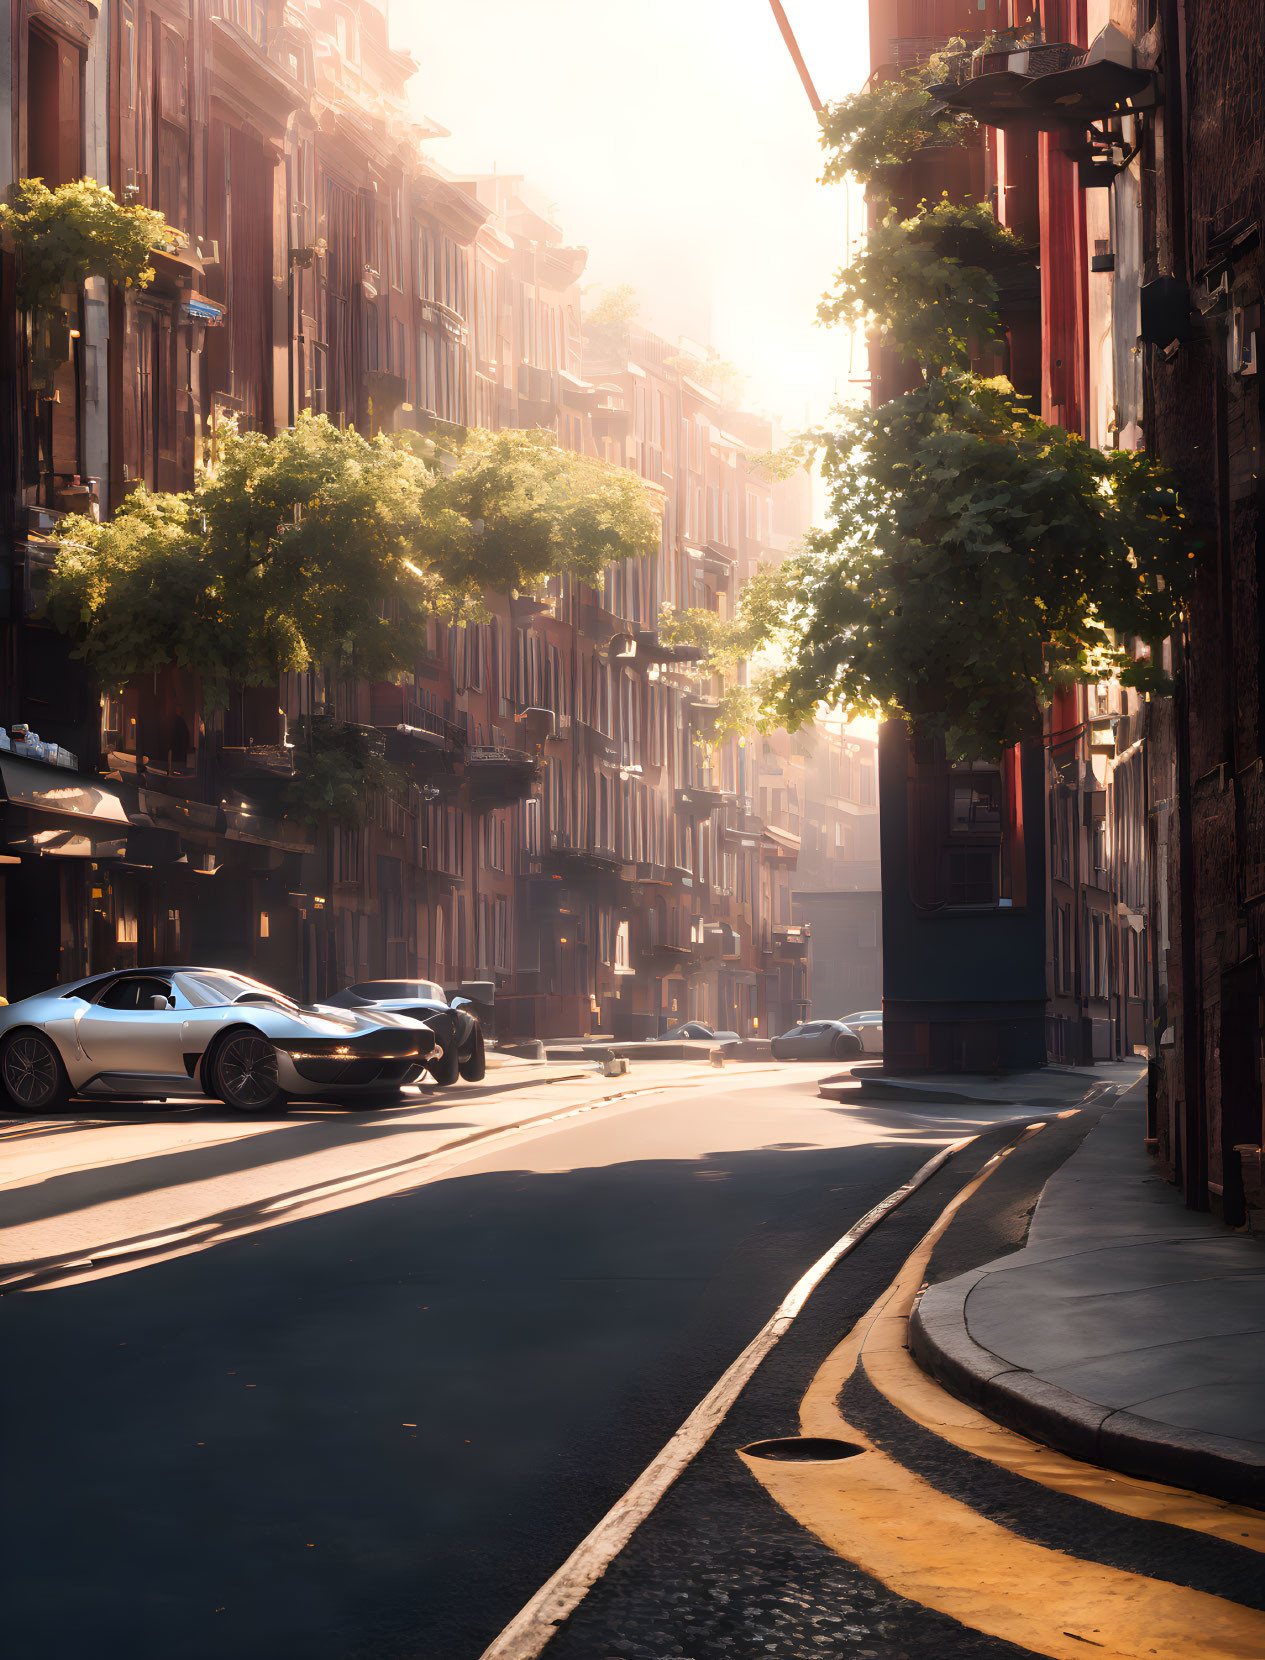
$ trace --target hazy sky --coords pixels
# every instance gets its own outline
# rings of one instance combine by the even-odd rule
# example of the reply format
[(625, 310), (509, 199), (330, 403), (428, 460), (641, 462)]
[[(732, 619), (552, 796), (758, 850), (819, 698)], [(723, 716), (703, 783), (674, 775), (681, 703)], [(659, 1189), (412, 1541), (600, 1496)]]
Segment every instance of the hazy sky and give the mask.
[[(416, 108), (453, 131), (430, 146), (436, 160), (453, 169), (523, 173), (572, 241), (590, 248), (587, 284), (631, 283), (638, 289), (646, 322), (669, 338), (705, 337), (750, 375), (749, 401), (781, 415), (791, 427), (822, 416), (835, 394), (849, 394), (848, 338), (814, 325), (815, 305), (843, 256), (846, 214), (843, 190), (816, 183), (821, 163), (815, 119), (765, 0), (421, 0), (392, 0), (392, 37), (420, 61), (414, 88)], [(867, 73), (866, 0), (783, 0), (820, 93), (826, 100), (858, 87)]]

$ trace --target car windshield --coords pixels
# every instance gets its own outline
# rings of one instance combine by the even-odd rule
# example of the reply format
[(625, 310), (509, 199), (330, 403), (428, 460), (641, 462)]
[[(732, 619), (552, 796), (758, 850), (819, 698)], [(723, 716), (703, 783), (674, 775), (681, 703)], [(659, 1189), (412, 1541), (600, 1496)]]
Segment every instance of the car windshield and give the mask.
[(175, 977), (177, 985), (192, 1005), (208, 1007), (252, 1001), (270, 1001), (287, 1010), (297, 1010), (299, 1005), (284, 994), (250, 978), (227, 971), (200, 970), (181, 973)]
[(368, 1001), (413, 999), (446, 1002), (443, 988), (436, 983), (422, 980), (385, 980), (359, 983), (348, 988), (349, 992)]

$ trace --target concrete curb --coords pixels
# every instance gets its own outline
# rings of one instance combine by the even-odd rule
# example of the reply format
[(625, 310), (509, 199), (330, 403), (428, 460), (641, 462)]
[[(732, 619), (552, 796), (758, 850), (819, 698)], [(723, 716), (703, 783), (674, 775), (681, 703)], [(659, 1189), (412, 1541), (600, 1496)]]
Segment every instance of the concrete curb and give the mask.
[(920, 1366), (953, 1394), (1005, 1426), (1075, 1458), (1236, 1503), (1265, 1509), (1265, 1458), (1258, 1447), (1229, 1438), (1185, 1430), (1091, 1402), (1019, 1368), (975, 1342), (967, 1329), (965, 1307), (969, 1294), (989, 1270), (980, 1268), (924, 1290), (909, 1322), (909, 1350)]
[(845, 1093), (855, 1096), (859, 1094), (862, 1099), (925, 1102), (938, 1102), (949, 1101), (975, 1105), (1017, 1105), (1022, 1103), (994, 1096), (983, 1097), (952, 1087), (925, 1087), (905, 1082), (889, 1081), (877, 1077), (855, 1074), (853, 1087)]

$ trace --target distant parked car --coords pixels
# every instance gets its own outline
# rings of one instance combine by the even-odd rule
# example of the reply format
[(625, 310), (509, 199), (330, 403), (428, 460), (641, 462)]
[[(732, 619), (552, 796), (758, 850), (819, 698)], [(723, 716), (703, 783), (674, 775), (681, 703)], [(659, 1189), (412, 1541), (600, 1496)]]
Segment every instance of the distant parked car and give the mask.
[(772, 1040), (771, 1053), (775, 1059), (842, 1059), (855, 1058), (864, 1053), (862, 1039), (844, 1021), (826, 1020), (799, 1024)]
[(300, 1005), (288, 996), (249, 977), (217, 968), (186, 966), (109, 972), (51, 989), (0, 1009), (0, 1082), (11, 1106), (25, 1113), (44, 1113), (64, 1104), (70, 1095), (169, 1099), (210, 1094), (246, 1115), (284, 1110), (289, 1099), (333, 1098), (344, 1103), (395, 1093), (416, 1080), (437, 1046), (436, 1034), (406, 1015), (368, 1006), (352, 1010)]
[(676, 1041), (705, 1041), (722, 1044), (740, 1042), (738, 1033), (731, 1031), (716, 1031), (698, 1022), (690, 1021), (667, 1030), (657, 1038), (649, 1041), (671, 1042)]
[(449, 1000), (439, 984), (423, 980), (381, 980), (357, 983), (326, 1000), (329, 1005), (359, 1010), (380, 1010), (417, 1020), (431, 1029), (441, 1048), (424, 1064), (439, 1085), (452, 1085), (459, 1077), (469, 1082), (481, 1081), (486, 1073), (485, 1042), (482, 1026), (468, 999), (457, 996)]
[(881, 1011), (861, 1011), (842, 1017), (843, 1023), (858, 1034), (861, 1039), (866, 1054), (883, 1054), (883, 1017)]

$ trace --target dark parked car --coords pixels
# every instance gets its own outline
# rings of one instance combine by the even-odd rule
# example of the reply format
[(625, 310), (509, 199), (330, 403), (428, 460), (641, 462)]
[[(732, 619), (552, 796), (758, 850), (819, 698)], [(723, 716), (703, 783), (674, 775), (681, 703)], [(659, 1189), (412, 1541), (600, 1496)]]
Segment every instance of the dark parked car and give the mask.
[(771, 1053), (775, 1059), (844, 1059), (857, 1057), (864, 1053), (864, 1047), (858, 1034), (841, 1020), (823, 1020), (799, 1024), (772, 1040)]
[(732, 1031), (716, 1031), (698, 1022), (690, 1021), (667, 1030), (657, 1038), (649, 1041), (671, 1042), (676, 1041), (704, 1041), (721, 1044), (739, 1042), (739, 1034)]
[(485, 1041), (482, 1026), (469, 1000), (458, 996), (449, 1000), (439, 984), (422, 980), (381, 980), (357, 983), (327, 1000), (329, 1006), (386, 1011), (422, 1022), (431, 1029), (439, 1043), (441, 1051), (425, 1063), (436, 1084), (451, 1085), (459, 1078), (472, 1082), (483, 1080), (486, 1072)]

